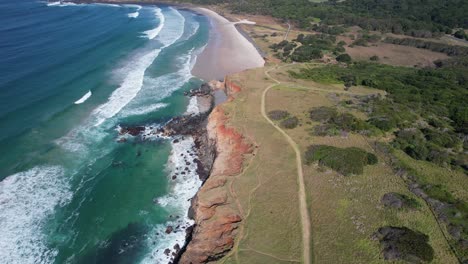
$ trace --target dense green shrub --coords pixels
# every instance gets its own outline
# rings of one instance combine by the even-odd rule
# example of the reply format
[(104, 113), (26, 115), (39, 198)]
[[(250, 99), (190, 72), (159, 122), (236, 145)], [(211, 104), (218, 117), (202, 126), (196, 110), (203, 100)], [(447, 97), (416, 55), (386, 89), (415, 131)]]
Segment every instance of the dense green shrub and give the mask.
[(326, 166), (346, 176), (354, 174), (362, 174), (363, 172), (364, 166), (378, 163), (377, 157), (373, 154), (356, 147), (346, 148), (340, 148), (324, 145), (310, 145), (305, 154), (305, 159), (307, 164), (310, 164), (314, 162), (319, 162), (320, 165)]
[(288, 118), (281, 121), (280, 125), (283, 127), (288, 129), (292, 129), (296, 127), (299, 123), (299, 121), (297, 117), (288, 117)]
[(409, 263), (428, 263), (432, 261), (434, 256), (434, 251), (429, 243), (429, 237), (421, 232), (415, 231), (405, 227), (398, 227), (386, 226), (378, 229), (378, 231), (372, 236), (379, 240), (382, 252), (385, 259), (394, 261), (397, 260), (404, 260)]
[(369, 131), (374, 129), (371, 125), (362, 120), (357, 118), (349, 113), (338, 113), (335, 108), (322, 106), (322, 107), (313, 108), (309, 113), (312, 121), (321, 122), (322, 124), (314, 127), (313, 134), (319, 136), (330, 136), (337, 135), (339, 131), (354, 132), (360, 132)]
[(331, 107), (321, 106), (323, 107), (318, 107), (314, 108), (309, 112), (311, 120), (319, 122), (327, 122), (338, 115), (338, 113), (336, 109)]
[(320, 59), (324, 56), (321, 50), (311, 46), (301, 46), (295, 50), (291, 56), (291, 60), (298, 62), (306, 62), (315, 59)]
[[(468, 22), (465, 17), (468, 12), (468, 1), (452, 0), (441, 1), (437, 0), (418, 1), (410, 0), (389, 1), (363, 0), (327, 1), (320, 3), (314, 3), (308, 0), (283, 1), (273, 0), (257, 0), (235, 1), (220, 0), (216, 2), (226, 2), (234, 12), (262, 14), (269, 15), (286, 20), (294, 21), (300, 27), (308, 29), (313, 28), (313, 18), (321, 18), (321, 26), (314, 26), (318, 30), (326, 31), (331, 34), (337, 27), (328, 27), (333, 25), (358, 26), (367, 30), (376, 30), (384, 32), (392, 32), (398, 34), (406, 34), (418, 37), (430, 37), (449, 32), (451, 28), (461, 27), (468, 28)], [(214, 0), (190, 0), (194, 2), (215, 2)]]
[(468, 39), (468, 35), (466, 34), (464, 30), (459, 30), (454, 33), (454, 37), (461, 39)]
[[(246, 0), (242, 1), (220, 0), (182, 0), (199, 4), (216, 4), (225, 3), (235, 13), (247, 13), (268, 15), (295, 23), (299, 27), (306, 29), (314, 27), (318, 30), (331, 34), (337, 34), (342, 32), (342, 26), (358, 26), (364, 29), (411, 35), (417, 37), (431, 37), (440, 35), (444, 33), (450, 34), (452, 28), (468, 28), (468, 21), (466, 17), (468, 10), (468, 1), (458, 0), (429, 0), (421, 1), (409, 0), (387, 1), (365, 0), (325, 1), (318, 3), (308, 0), (297, 0), (291, 1), (281, 0)], [(313, 26), (314, 18), (319, 18), (321, 22), (320, 26)]]
[(408, 46), (424, 49), (427, 49), (432, 51), (444, 53), (450, 56), (468, 56), (468, 47), (462, 46), (452, 45), (438, 42), (428, 41), (418, 39), (408, 38), (397, 38), (387, 37), (384, 42), (392, 44)]
[(417, 201), (417, 200), (413, 198), (406, 195), (394, 192), (390, 192), (383, 195), (381, 199), (381, 203), (386, 207), (397, 209), (414, 209), (420, 207), (420, 205)]
[(312, 29), (316, 31), (332, 35), (338, 35), (342, 34), (346, 32), (346, 28), (341, 26), (329, 26), (322, 24), (320, 25), (316, 25), (312, 26)]
[(342, 54), (336, 57), (336, 59), (337, 61), (346, 63), (350, 63), (352, 60), (350, 56), (351, 55), (346, 54)]
[(286, 111), (282, 110), (273, 110), (268, 113), (268, 117), (273, 120), (281, 120), (286, 118), (290, 116), (290, 113)]

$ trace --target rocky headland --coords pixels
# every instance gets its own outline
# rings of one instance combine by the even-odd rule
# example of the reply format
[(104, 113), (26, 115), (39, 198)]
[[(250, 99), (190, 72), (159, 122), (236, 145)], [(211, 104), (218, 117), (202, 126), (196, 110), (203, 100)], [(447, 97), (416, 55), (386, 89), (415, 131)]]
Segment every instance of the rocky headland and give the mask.
[(228, 193), (228, 187), (226, 183), (228, 178), (241, 173), (243, 167), (244, 155), (252, 152), (252, 147), (238, 131), (228, 125), (228, 118), (223, 109), (223, 104), (215, 105), (214, 95), (220, 92), (225, 93), (228, 100), (232, 100), (235, 93), (240, 92), (240, 87), (227, 79), (223, 82), (215, 81), (204, 84), (198, 89), (188, 91), (184, 94), (189, 97), (196, 97), (198, 104), (199, 113), (185, 115), (173, 118), (160, 128), (151, 128), (150, 133), (145, 126), (120, 127), (119, 136), (128, 135), (135, 137), (140, 137), (144, 140), (151, 135), (159, 137), (171, 138), (176, 143), (181, 137), (190, 136), (194, 139), (196, 148), (197, 158), (193, 160), (197, 165), (197, 173), (203, 184), (196, 195), (192, 200), (188, 215), (196, 223), (190, 228), (186, 229), (186, 244), (174, 251), (169, 249), (167, 253), (173, 255), (172, 263), (204, 263), (216, 260), (222, 257), (233, 247), (238, 226), (242, 218)]

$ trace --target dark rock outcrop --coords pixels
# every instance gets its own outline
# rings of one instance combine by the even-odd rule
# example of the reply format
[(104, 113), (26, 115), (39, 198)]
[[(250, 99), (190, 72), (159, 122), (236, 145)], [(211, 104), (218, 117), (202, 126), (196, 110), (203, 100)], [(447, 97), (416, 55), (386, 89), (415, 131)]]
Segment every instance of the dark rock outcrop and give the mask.
[(145, 128), (144, 126), (135, 126), (133, 127), (122, 127), (119, 132), (120, 135), (129, 134), (133, 136), (137, 136), (146, 129)]

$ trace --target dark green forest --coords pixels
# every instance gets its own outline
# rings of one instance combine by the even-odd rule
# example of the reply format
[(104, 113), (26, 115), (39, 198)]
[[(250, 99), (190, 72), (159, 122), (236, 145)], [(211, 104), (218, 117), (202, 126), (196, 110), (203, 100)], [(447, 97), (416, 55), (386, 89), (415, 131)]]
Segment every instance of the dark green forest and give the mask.
[[(468, 28), (468, 1), (464, 0), (352, 0), (340, 1), (332, 0), (321, 3), (314, 3), (307, 0), (239, 0), (235, 1), (221, 0), (187, 0), (185, 1), (201, 4), (215, 4), (226, 3), (233, 12), (268, 15), (291, 22), (304, 29), (310, 28), (314, 18), (319, 18), (323, 24), (334, 25), (359, 26), (366, 30), (375, 30), (409, 35), (417, 37), (431, 37), (447, 33), (454, 34), (457, 28)], [(461, 34), (458, 30), (457, 37)]]

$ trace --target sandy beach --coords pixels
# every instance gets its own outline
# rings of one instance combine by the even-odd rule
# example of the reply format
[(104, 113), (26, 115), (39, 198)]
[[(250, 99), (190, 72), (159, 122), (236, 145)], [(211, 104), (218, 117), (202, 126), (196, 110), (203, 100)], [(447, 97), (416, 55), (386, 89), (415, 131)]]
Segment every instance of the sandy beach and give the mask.
[[(236, 23), (230, 21), (211, 10), (199, 7), (195, 7), (191, 9), (210, 18), (213, 29), (210, 34), (210, 39), (204, 51), (198, 56), (197, 61), (192, 71), (192, 74), (207, 81), (212, 80), (222, 80), (226, 75), (242, 71), (248, 69), (260, 67), (264, 66), (265, 61), (258, 52), (254, 45), (250, 42), (239, 32), (235, 26)], [(249, 23), (247, 20), (245, 23)]]

